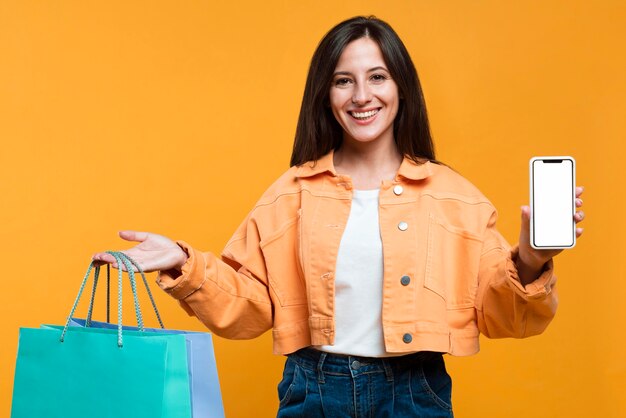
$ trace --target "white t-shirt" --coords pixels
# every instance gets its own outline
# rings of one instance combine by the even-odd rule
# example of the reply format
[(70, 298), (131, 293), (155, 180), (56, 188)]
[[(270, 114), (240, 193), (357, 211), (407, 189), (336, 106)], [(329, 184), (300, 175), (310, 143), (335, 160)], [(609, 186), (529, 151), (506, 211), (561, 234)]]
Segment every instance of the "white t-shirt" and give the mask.
[(335, 336), (334, 345), (324, 345), (315, 347), (326, 352), (371, 357), (384, 357), (390, 355), (385, 352), (382, 323), (383, 253), (379, 222), (379, 189), (373, 190), (354, 190), (350, 214), (341, 241), (338, 253), (335, 275)]

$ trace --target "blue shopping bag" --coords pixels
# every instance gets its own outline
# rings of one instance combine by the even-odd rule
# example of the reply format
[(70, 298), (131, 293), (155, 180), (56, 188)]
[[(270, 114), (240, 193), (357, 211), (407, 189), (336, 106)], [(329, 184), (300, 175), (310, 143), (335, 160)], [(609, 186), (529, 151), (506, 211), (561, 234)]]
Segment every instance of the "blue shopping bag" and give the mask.
[[(138, 321), (138, 331), (123, 330), (121, 306), (122, 274), (121, 269), (118, 278), (119, 287), (118, 322), (116, 329), (106, 329), (86, 327), (69, 327), (70, 319), (74, 313), (92, 269), (93, 262), (89, 267), (65, 326), (46, 325), (39, 328), (20, 328), (14, 381), (11, 418), (49, 417), (53, 418), (112, 417), (176, 417), (187, 418), (192, 416), (190, 382), (187, 350), (188, 346), (185, 334), (145, 332), (138, 304), (135, 281), (130, 261), (122, 257), (121, 253), (111, 253), (117, 258), (120, 265), (124, 263), (128, 268)], [(99, 267), (96, 266), (95, 291)]]

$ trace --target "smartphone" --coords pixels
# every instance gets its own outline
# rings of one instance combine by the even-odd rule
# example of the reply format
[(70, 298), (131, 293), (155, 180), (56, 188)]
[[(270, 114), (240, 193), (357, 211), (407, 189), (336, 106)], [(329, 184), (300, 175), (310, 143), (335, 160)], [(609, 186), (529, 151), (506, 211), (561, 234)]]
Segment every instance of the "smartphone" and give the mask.
[(544, 157), (533, 157), (530, 161), (530, 205), (531, 209), (530, 228), (530, 242), (532, 247), (536, 249), (561, 249), (574, 247), (576, 240), (576, 224), (574, 218), (575, 210), (575, 159), (569, 156), (546, 156)]

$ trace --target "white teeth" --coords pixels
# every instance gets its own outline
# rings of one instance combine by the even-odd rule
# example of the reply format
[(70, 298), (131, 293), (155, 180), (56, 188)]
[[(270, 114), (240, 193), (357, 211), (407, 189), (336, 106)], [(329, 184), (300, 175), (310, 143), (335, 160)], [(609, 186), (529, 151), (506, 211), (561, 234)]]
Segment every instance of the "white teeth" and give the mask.
[(370, 111), (364, 112), (356, 112), (354, 111), (350, 112), (352, 116), (358, 119), (366, 119), (371, 117), (378, 113), (379, 109), (375, 109)]

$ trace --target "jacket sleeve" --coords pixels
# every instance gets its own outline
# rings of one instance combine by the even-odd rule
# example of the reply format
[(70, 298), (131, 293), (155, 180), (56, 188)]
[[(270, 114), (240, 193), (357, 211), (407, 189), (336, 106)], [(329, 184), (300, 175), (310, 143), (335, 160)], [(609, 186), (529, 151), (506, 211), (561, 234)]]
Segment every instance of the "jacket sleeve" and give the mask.
[(495, 225), (497, 216), (494, 209), (485, 232), (485, 238), (479, 268), (479, 279), (476, 302), (478, 325), (480, 332), (490, 338), (514, 337), (521, 338), (541, 334), (555, 315), (558, 302), (558, 295), (555, 287), (556, 281), (552, 260), (545, 264), (543, 271), (536, 280), (524, 286), (520, 283), (516, 266), (518, 247), (511, 247), (496, 229)]
[(250, 339), (260, 335), (272, 327), (272, 306), (269, 294), (265, 263), (260, 246), (260, 234), (254, 221), (249, 215), (228, 243), (220, 259), (211, 253), (198, 251), (182, 241), (177, 242), (187, 253), (189, 257), (182, 269), (182, 275), (174, 278), (170, 272), (160, 271), (156, 282), (160, 287), (176, 299), (189, 314), (195, 316), (216, 335), (231, 339)]

